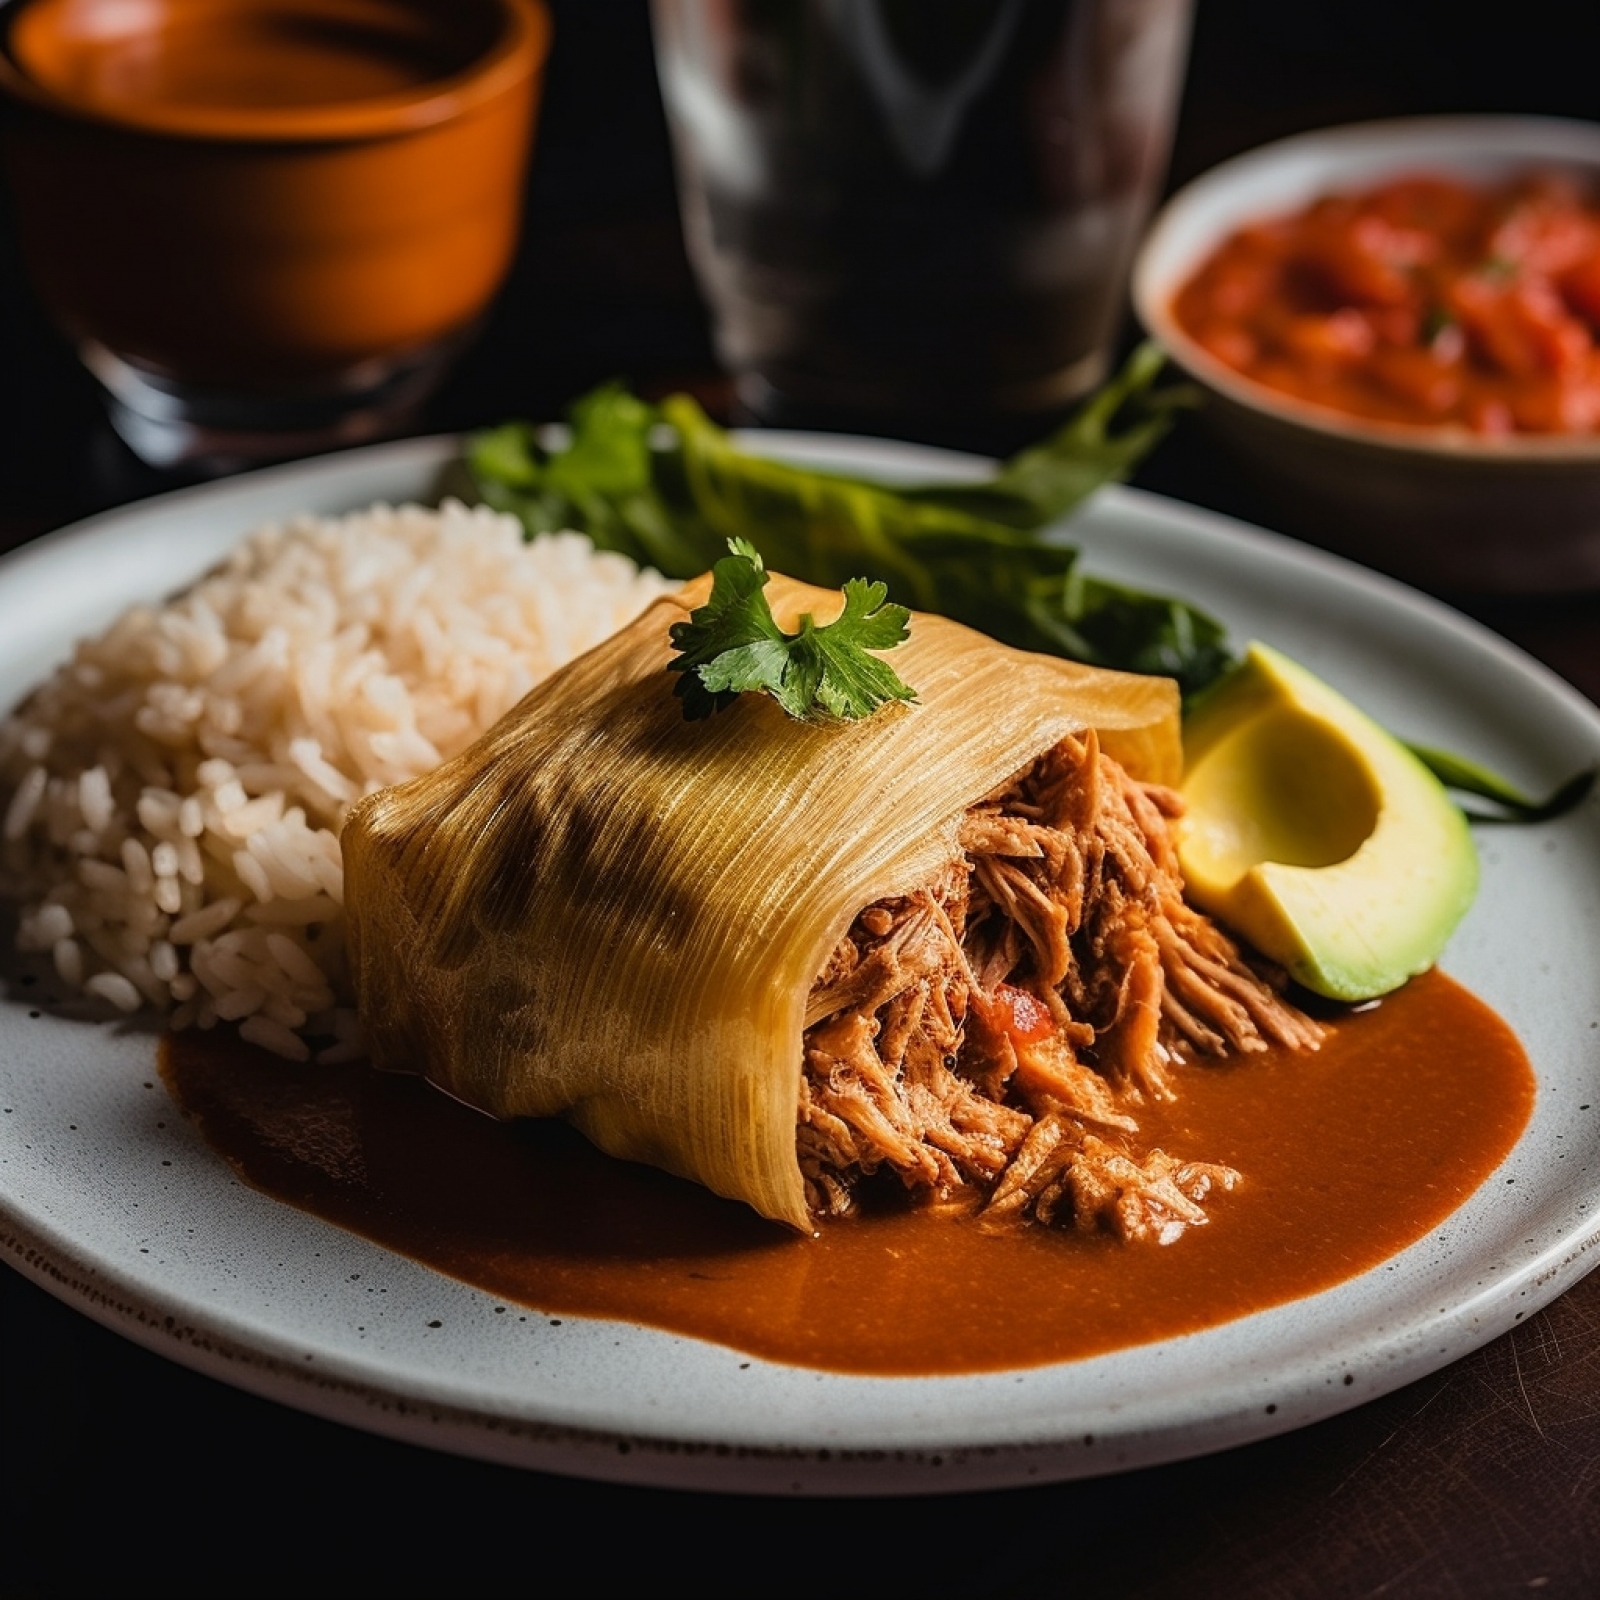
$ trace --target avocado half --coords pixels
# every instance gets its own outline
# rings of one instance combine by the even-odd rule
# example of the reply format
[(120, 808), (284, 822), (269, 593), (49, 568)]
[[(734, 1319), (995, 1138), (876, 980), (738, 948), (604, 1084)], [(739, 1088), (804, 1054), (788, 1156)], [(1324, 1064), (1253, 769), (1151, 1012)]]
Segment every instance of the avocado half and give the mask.
[(1184, 724), (1186, 811), (1178, 850), (1190, 898), (1315, 992), (1344, 1002), (1385, 995), (1434, 963), (1476, 894), (1479, 864), (1466, 819), (1435, 777), (1399, 741), (1320, 679), (1265, 644), (1253, 643), (1239, 666), (1203, 698)]

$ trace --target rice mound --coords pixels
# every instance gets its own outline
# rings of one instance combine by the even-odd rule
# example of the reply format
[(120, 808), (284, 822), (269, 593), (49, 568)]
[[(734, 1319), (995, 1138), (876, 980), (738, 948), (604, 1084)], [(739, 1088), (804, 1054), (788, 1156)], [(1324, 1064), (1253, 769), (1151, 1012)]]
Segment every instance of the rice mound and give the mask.
[(380, 505), (336, 519), (304, 518), (258, 530), (195, 586), (163, 604), (131, 607), (100, 637), (79, 643), (72, 658), (0, 724), (0, 856), (6, 897), (19, 901), (18, 949), (50, 954), (62, 982), (126, 1013), (156, 1007), (174, 1029), (237, 1020), (243, 1038), (291, 1059), (345, 1060), (363, 1053), (346, 980), (339, 833), (349, 807), (368, 792), (424, 773), (471, 742), (549, 673), (608, 636), (674, 584), (569, 532), (525, 542), (517, 519), (448, 500), (439, 510)]

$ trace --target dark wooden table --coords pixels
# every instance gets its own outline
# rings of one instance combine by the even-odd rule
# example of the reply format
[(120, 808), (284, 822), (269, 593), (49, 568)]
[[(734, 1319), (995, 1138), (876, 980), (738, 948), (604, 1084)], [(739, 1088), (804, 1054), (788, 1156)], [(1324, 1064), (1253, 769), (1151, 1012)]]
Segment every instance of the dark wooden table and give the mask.
[[(11, 1271), (0, 1272), (0, 1594), (464, 1593), (508, 1584), (563, 1593), (1226, 1596), (1600, 1594), (1600, 1276), (1585, 1280), (1514, 1332), (1426, 1380), (1314, 1427), (1222, 1455), (1098, 1481), (940, 1500), (794, 1502), (609, 1487), (482, 1465), (383, 1441), (277, 1407), (184, 1371), (104, 1331)], [(654, 391), (685, 383), (712, 398), (723, 392), (681, 246), (642, 0), (556, 0), (557, 36), (521, 259), (485, 337), (430, 408), (426, 431), (472, 426), (513, 414), (547, 416), (588, 384), (619, 373)], [(1539, 0), (1480, 22), (1441, 0), (1399, 5), (1377, 0), (1202, 0), (1172, 181), (1271, 136), (1368, 115), (1487, 110), (1595, 115), (1600, 15)], [(95, 394), (31, 301), (8, 230), (0, 238), (0, 549), (91, 511), (171, 486), (129, 459), (102, 423)], [(1465, 607), (1600, 700), (1600, 597), (1574, 594), (1549, 601), (1464, 601)], [(1252, 520), (1269, 520), (1243, 481), (1185, 424), (1135, 481)]]

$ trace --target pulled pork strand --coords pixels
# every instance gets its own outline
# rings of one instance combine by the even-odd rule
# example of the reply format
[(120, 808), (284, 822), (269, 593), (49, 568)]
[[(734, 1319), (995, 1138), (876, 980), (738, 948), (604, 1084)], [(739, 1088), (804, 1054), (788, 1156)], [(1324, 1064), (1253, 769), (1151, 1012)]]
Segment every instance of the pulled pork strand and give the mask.
[(1170, 1066), (1189, 1056), (1317, 1048), (1323, 1034), (1223, 932), (1184, 901), (1171, 823), (1183, 810), (1174, 791), (1137, 782), (1101, 751), (1094, 732), (1060, 742), (1004, 788), (969, 810), (959, 833), (962, 856), (924, 889), (864, 909), (823, 968), (808, 1001), (796, 1143), (810, 1208), (819, 1216), (849, 1213), (861, 1179), (885, 1170), (928, 1200), (983, 1194), (986, 1226), (1027, 1217), (1166, 1244), (1207, 1219), (1203, 1201), (1241, 1181), (1232, 1168), (1132, 1148), (1141, 1105), (1175, 1097)]

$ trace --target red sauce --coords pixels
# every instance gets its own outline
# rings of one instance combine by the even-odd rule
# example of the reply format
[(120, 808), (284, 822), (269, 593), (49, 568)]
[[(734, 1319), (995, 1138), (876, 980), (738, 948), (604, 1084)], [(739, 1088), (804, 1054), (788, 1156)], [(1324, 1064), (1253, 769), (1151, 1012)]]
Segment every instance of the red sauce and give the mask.
[(1329, 195), (1296, 214), (1253, 224), (1231, 235), (1177, 294), (1172, 310), (1182, 328), (1217, 359), (1272, 389), (1364, 419), (1415, 425), (1454, 424), (1484, 435), (1589, 433), (1600, 429), (1600, 203), (1568, 180), (1534, 174), (1491, 187), (1475, 188), (1444, 176), (1403, 177), (1362, 193)]
[(1532, 1111), (1534, 1076), (1514, 1035), (1494, 1013), (1446, 977), (1429, 973), (1375, 1009), (1339, 1020), (1319, 1054), (1273, 1053), (1180, 1071), (1178, 1104), (1144, 1118), (1145, 1133), (1168, 1149), (1238, 1167), (1245, 1183), (1211, 1202), (1212, 1223), (1167, 1246), (1134, 1246), (1030, 1225), (991, 1235), (964, 1219), (890, 1203), (806, 1240), (686, 1181), (602, 1156), (562, 1123), (498, 1124), (411, 1080), (352, 1068), (295, 1067), (215, 1035), (181, 1034), (167, 1042), (164, 1072), (171, 1091), (214, 1147), (254, 1186), (507, 1300), (552, 1313), (614, 1317), (720, 1342), (769, 1359), (873, 1375), (969, 1372), (1063, 1361), (1186, 1333), (1324, 1289), (1381, 1262), (1435, 1227), (1482, 1183), (1511, 1148)]

